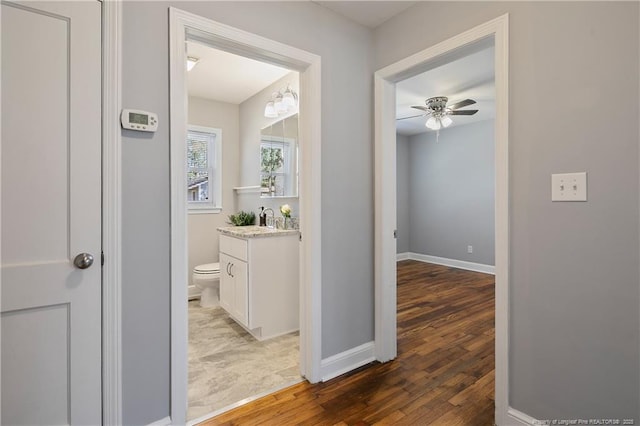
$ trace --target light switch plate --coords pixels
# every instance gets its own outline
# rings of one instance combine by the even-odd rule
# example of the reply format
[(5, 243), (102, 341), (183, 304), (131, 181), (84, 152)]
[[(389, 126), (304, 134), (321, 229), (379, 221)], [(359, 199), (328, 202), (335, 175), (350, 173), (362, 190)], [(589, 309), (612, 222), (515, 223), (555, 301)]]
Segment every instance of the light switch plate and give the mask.
[(587, 201), (587, 173), (585, 172), (575, 173), (552, 174), (552, 201)]

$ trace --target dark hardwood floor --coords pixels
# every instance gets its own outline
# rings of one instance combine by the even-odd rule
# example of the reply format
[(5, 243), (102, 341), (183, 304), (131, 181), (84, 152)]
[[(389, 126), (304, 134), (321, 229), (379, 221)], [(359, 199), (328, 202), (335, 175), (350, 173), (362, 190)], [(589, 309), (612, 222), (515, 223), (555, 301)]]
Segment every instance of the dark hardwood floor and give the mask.
[(494, 413), (494, 276), (414, 261), (398, 262), (398, 358), (385, 364), (374, 363), (327, 382), (314, 385), (302, 383), (252, 402), (202, 423), (206, 425), (454, 425), (493, 425)]

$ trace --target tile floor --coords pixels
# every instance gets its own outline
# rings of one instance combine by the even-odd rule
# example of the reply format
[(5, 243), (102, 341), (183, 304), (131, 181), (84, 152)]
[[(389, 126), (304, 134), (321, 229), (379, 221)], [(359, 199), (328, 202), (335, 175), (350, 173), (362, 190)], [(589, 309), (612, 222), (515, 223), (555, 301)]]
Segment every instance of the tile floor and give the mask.
[(193, 420), (247, 398), (302, 380), (299, 374), (299, 337), (297, 332), (260, 342), (255, 339), (227, 315), (222, 308), (201, 308), (198, 300), (189, 301), (189, 348), (188, 419)]

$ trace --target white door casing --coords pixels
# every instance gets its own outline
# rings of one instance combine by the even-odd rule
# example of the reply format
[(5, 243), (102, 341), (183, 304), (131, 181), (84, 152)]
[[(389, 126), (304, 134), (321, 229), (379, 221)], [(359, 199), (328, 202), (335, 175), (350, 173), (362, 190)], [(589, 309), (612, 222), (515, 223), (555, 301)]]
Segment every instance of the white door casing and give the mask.
[(496, 97), (495, 142), (495, 317), (496, 332), (495, 353), (495, 417), (497, 425), (520, 424), (509, 412), (508, 399), (508, 363), (509, 237), (509, 156), (508, 151), (509, 15), (505, 14), (378, 70), (374, 75), (375, 93), (375, 244), (375, 357), (382, 362), (395, 358), (397, 353), (396, 338), (396, 242), (394, 235), (396, 224), (396, 176), (395, 83), (418, 74), (454, 58), (458, 55), (470, 53), (474, 48), (488, 42), (495, 45), (495, 75)]
[[(2, 274), (1, 324), (2, 332), (2, 424), (101, 424), (101, 392), (101, 86), (101, 6), (99, 2), (30, 2), (2, 4), (2, 189), (1, 256)], [(86, 269), (77, 269), (72, 263), (76, 255), (85, 252), (94, 255), (94, 264)]]
[(186, 229), (185, 184), (185, 151), (180, 141), (186, 140), (187, 121), (186, 116), (186, 57), (185, 42), (188, 36), (202, 38), (207, 44), (251, 58), (300, 71), (300, 92), (306, 95), (300, 98), (300, 152), (299, 200), (300, 210), (300, 228), (302, 236), (300, 252), (300, 371), (313, 384), (321, 379), (321, 291), (322, 267), (321, 232), (322, 228), (321, 211), (317, 208), (321, 202), (321, 58), (314, 54), (217, 22), (174, 8), (170, 8), (170, 62), (171, 168), (172, 172), (171, 191), (172, 208), (171, 215), (171, 230), (179, 230), (171, 234), (171, 328), (172, 341), (171, 368), (171, 420), (174, 425), (186, 422), (187, 393), (187, 256), (185, 232), (178, 231)]

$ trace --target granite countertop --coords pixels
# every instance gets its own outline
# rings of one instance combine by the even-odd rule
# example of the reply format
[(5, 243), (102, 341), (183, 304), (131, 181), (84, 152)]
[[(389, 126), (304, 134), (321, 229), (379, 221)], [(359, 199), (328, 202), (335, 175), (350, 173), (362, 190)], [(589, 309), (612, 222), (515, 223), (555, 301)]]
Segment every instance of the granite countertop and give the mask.
[(227, 227), (220, 227), (216, 229), (222, 234), (244, 239), (253, 238), (274, 237), (279, 236), (298, 235), (300, 230), (287, 230), (264, 227), (265, 226), (229, 226)]

